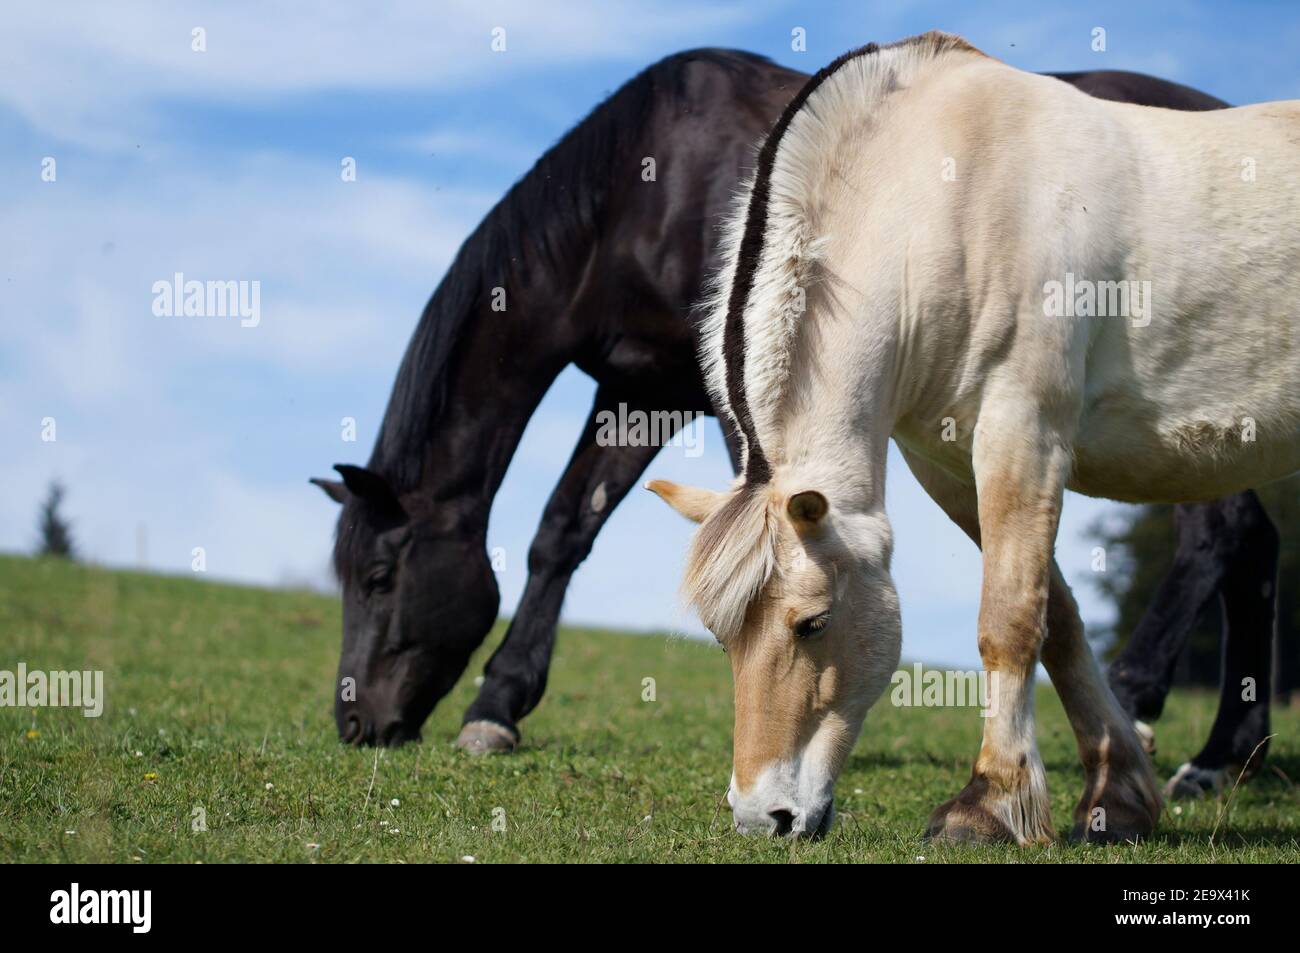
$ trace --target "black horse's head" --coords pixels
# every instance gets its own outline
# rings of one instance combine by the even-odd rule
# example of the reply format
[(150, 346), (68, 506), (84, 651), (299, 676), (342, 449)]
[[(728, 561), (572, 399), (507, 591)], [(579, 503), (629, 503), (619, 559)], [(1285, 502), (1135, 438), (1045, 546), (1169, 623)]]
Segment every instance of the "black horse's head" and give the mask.
[(381, 475), (360, 467), (338, 465), (343, 481), (312, 480), (341, 505), (334, 564), (343, 592), (343, 642), (335, 694), (335, 715), (341, 740), (350, 744), (396, 745), (419, 738), (420, 727), (441, 698), (452, 688), (496, 619), (499, 590), (480, 534), (457, 533), (448, 514), (425, 512), (413, 501), (404, 502)]

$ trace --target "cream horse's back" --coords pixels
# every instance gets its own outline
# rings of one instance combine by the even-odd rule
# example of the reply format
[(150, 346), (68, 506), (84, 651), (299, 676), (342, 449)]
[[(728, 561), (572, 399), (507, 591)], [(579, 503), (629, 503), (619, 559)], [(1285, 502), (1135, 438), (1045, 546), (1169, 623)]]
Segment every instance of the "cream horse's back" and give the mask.
[[(1227, 109), (1215, 122), (1195, 123), (1172, 111), (1123, 107), (1112, 111), (1136, 143), (1137, 212), (1132, 219), (1132, 262), (1119, 267), (1122, 278), (1150, 280), (1151, 314), (1139, 320), (1098, 319), (1088, 358), (1073, 485), (1083, 492), (1119, 499), (1168, 501), (1210, 498), (1273, 480), (1300, 467), (1300, 208), (1300, 106), (1293, 102)], [(1090, 257), (1096, 269), (1106, 257), (1100, 250)]]
[[(1188, 113), (1094, 100), (1053, 79), (1019, 71), (978, 53), (956, 51), (945, 65), (892, 81), (909, 84), (882, 96), (868, 121), (848, 125), (853, 147), (835, 143), (824, 161), (834, 163), (805, 201), (814, 215), (834, 300), (827, 309), (867, 328), (895, 320), (913, 373), (894, 397), (899, 435), (909, 446), (966, 471), (973, 424), (992, 401), (1040, 389), (1071, 440), (1074, 462), (1068, 486), (1091, 495), (1128, 500), (1170, 501), (1210, 498), (1285, 476), (1300, 464), (1300, 103), (1274, 103), (1206, 113)], [(955, 438), (939, 424), (947, 417), (957, 422)]]

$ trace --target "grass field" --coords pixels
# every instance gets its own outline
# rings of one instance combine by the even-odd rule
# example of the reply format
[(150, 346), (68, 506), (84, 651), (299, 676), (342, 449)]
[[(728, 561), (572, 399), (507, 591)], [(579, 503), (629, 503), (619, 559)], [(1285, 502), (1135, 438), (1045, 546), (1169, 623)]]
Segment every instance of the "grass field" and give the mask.
[[(1156, 837), (1139, 847), (939, 848), (918, 840), (929, 811), (966, 782), (981, 724), (974, 710), (876, 707), (837, 788), (838, 822), (819, 843), (739, 838), (721, 801), (729, 772), (731, 691), (726, 658), (714, 649), (680, 640), (568, 630), (561, 633), (547, 697), (524, 725), (524, 745), (516, 755), (470, 760), (450, 744), (474, 688), (469, 675), (426, 724), (423, 743), (392, 751), (344, 749), (336, 740), (330, 707), (339, 633), (337, 600), (315, 595), (270, 591), (0, 556), (0, 669), (103, 669), (107, 700), (102, 718), (85, 718), (79, 710), (0, 708), (0, 862), (137, 862), (568, 861), (1227, 862), (1300, 860), (1300, 789), (1300, 713), (1275, 712), (1271, 770), (1238, 790), (1227, 812), (1221, 798), (1170, 806)], [(1057, 698), (1046, 688), (1041, 691), (1039, 735), (1058, 829), (1066, 828), (1083, 779)], [(1203, 693), (1176, 693), (1158, 727), (1160, 774), (1167, 775), (1204, 740), (1215, 699)], [(657, 701), (642, 702), (642, 678), (655, 678)], [(206, 831), (192, 830), (197, 808), (206, 819)]]

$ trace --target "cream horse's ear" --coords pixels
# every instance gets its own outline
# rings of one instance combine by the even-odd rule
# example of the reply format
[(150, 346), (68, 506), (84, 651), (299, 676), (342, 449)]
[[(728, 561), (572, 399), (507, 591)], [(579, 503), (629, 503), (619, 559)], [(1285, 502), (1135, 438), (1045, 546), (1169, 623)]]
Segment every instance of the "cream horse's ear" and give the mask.
[(815, 490), (806, 490), (792, 495), (788, 498), (786, 508), (787, 514), (793, 523), (798, 527), (812, 527), (820, 523), (825, 517), (829, 509), (829, 503), (823, 494)]
[(645, 484), (645, 488), (651, 490), (680, 514), (696, 523), (701, 523), (724, 501), (726, 494), (700, 488), (688, 487), (664, 480), (652, 480)]

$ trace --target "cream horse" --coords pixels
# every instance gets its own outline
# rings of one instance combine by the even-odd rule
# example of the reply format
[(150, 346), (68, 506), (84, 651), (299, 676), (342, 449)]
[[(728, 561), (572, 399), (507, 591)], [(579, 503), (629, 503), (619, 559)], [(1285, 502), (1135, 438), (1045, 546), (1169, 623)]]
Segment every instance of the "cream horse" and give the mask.
[(1059, 81), (1015, 70), (949, 35), (932, 33), (885, 48), (870, 46), (842, 57), (811, 80), (770, 133), (728, 232), (729, 248), (703, 344), (711, 391), (745, 437), (744, 473), (725, 494), (654, 481), (649, 487), (697, 523), (684, 585), (687, 597), (730, 654), (735, 683), (734, 769), (729, 795), (738, 831), (809, 834), (830, 826), (833, 786), (870, 707), (888, 683), (900, 655), (900, 610), (889, 572), (892, 539), (884, 509), (886, 446), (892, 435), (926, 491), (984, 550), (978, 645), (994, 695), (969, 783), (932, 814), (927, 833), (942, 840), (1044, 842), (1054, 837), (1043, 767), (1034, 739), (1033, 679), (1041, 659), (1069, 715), (1087, 777), (1072, 832), (1085, 839), (1130, 840), (1151, 832), (1161, 810), (1159, 788), (1134, 730), (1102, 678), (1052, 552), (1064, 489), (1130, 502), (1214, 498), (1284, 476), (1300, 467), (1300, 355), (1295, 312), (1300, 284), (1300, 103), (1274, 103), (1200, 114), (1094, 100)]

